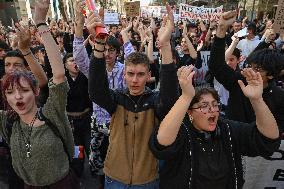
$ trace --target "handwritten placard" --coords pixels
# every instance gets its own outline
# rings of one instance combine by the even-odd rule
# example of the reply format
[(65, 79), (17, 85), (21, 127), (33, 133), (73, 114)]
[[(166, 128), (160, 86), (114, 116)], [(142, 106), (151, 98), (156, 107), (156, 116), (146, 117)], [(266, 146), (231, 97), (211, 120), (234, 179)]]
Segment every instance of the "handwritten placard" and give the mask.
[(279, 0), (278, 3), (278, 4), (275, 16), (273, 27), (276, 33), (284, 33), (284, 0)]
[(185, 4), (180, 4), (179, 12), (180, 16), (182, 19), (186, 18), (190, 20), (195, 20), (200, 17), (203, 20), (208, 20), (212, 19), (219, 20), (220, 16), (223, 11), (223, 6), (215, 7), (217, 8), (207, 8), (203, 6), (199, 7), (189, 5)]
[(140, 14), (140, 1), (137, 1), (133, 2), (125, 2), (124, 5), (126, 13), (127, 18), (128, 17), (132, 17), (139, 16)]
[(113, 24), (119, 24), (119, 15), (118, 13), (114, 13), (107, 11), (105, 11), (104, 14), (104, 24), (108, 24), (106, 25)]

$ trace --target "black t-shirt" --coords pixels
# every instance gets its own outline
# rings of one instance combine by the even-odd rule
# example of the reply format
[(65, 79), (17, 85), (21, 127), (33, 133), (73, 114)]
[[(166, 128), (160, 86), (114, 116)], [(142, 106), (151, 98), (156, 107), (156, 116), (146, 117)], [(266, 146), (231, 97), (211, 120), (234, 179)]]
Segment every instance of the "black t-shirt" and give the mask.
[(150, 64), (151, 77), (155, 77), (155, 82), (147, 83), (147, 85), (146, 86), (153, 90), (155, 89), (159, 81), (159, 62), (157, 58), (156, 60), (155, 58), (154, 63)]
[(209, 189), (207, 188), (226, 189), (232, 187), (227, 185), (230, 183), (231, 176), (230, 173), (230, 169), (227, 156), (225, 151), (223, 147), (223, 143), (221, 137), (216, 134), (216, 132), (206, 133), (201, 133), (193, 128), (195, 134), (194, 135), (198, 149), (198, 164), (197, 175), (195, 183), (193, 188), (198, 189)]
[(4, 60), (1, 60), (0, 58), (0, 78), (2, 78), (4, 76), (5, 72), (5, 65)]
[(184, 54), (182, 57), (178, 57), (177, 68), (179, 68), (183, 66), (195, 65), (195, 60), (191, 58), (192, 57), (188, 54)]

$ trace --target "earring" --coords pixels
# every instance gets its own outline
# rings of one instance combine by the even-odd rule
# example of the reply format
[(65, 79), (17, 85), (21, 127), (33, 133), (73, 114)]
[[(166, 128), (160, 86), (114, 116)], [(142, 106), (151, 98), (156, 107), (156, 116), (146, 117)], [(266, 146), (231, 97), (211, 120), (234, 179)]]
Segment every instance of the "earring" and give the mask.
[(193, 117), (191, 116), (189, 116), (190, 121), (192, 124), (193, 120)]

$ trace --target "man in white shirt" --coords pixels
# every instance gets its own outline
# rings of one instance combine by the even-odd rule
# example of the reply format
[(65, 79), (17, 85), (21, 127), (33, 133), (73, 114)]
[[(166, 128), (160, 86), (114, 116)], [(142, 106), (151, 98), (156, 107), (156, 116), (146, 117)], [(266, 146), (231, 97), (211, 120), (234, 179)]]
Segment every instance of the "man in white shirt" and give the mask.
[(256, 25), (254, 23), (250, 23), (249, 25), (248, 23), (247, 30), (248, 34), (246, 38), (239, 41), (239, 42), (236, 48), (238, 48), (241, 52), (242, 57), (243, 55), (244, 61), (248, 56), (258, 45), (261, 42), (258, 36), (256, 36)]

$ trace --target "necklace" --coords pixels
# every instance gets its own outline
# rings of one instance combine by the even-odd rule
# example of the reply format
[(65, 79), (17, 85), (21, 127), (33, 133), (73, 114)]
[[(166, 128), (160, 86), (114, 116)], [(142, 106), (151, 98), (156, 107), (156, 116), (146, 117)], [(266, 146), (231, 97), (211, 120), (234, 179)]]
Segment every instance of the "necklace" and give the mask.
[(23, 135), (25, 145), (26, 153), (26, 157), (29, 158), (31, 157), (31, 147), (32, 149), (31, 140), (31, 136), (33, 128), (35, 121), (36, 120), (38, 116), (38, 112), (36, 112), (36, 113), (30, 124), (28, 124), (29, 127), (28, 136), (25, 135), (21, 127), (21, 124), (20, 126), (20, 130), (22, 137)]
[(203, 152), (212, 153), (214, 151), (215, 145), (213, 141), (205, 141), (200, 138), (197, 138), (198, 144), (199, 142), (199, 147), (201, 148)]

